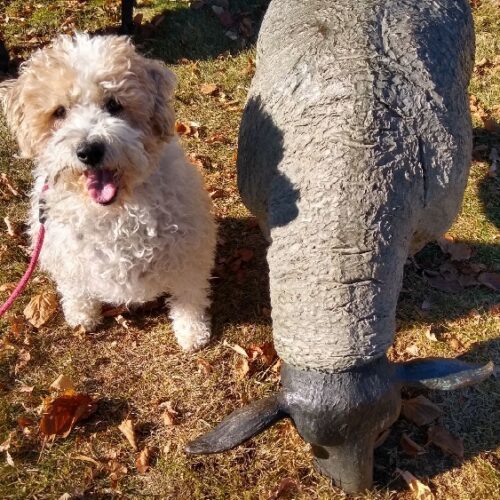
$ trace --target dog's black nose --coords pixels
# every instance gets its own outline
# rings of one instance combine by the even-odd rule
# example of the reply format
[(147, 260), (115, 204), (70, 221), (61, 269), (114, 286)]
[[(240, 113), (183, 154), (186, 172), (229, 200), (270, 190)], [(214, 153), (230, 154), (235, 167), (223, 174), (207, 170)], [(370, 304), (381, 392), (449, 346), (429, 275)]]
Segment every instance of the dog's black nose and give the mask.
[(105, 151), (105, 147), (103, 143), (99, 142), (82, 142), (77, 146), (76, 154), (79, 160), (83, 163), (90, 166), (95, 166), (100, 163), (104, 155)]

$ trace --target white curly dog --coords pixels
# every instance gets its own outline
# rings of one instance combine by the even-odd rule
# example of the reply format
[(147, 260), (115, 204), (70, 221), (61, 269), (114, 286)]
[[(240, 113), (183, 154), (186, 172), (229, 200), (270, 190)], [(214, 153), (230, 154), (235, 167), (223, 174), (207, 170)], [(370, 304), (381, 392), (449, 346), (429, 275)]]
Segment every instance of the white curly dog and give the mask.
[(185, 350), (195, 350), (205, 345), (210, 338), (209, 297), (209, 280), (214, 258), (216, 228), (211, 212), (211, 204), (198, 171), (186, 159), (174, 131), (175, 118), (172, 101), (176, 81), (174, 75), (158, 61), (147, 59), (137, 53), (130, 41), (125, 37), (78, 34), (73, 37), (61, 36), (48, 47), (37, 51), (22, 65), (18, 79), (3, 82), (0, 91), (8, 124), (16, 136), (22, 155), (35, 161), (30, 233), (33, 240), (39, 231), (39, 202), (42, 195), (45, 204), (46, 236), (40, 259), (42, 268), (52, 275), (60, 292), (66, 321), (72, 326), (81, 325), (87, 330), (93, 330), (100, 322), (102, 304), (140, 304), (166, 293), (170, 294), (170, 315), (177, 341)]

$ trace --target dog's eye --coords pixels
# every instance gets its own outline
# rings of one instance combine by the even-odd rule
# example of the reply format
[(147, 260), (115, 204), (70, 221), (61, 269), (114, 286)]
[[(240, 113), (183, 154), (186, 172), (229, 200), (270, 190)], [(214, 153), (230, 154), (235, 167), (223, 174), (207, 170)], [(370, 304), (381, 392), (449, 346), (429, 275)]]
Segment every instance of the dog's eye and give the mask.
[(112, 98), (109, 98), (105, 103), (105, 107), (108, 112), (113, 115), (119, 113), (123, 108), (123, 107), (116, 99)]
[(53, 113), (53, 117), (57, 118), (58, 119), (64, 119), (66, 115), (66, 108), (63, 106), (58, 106)]

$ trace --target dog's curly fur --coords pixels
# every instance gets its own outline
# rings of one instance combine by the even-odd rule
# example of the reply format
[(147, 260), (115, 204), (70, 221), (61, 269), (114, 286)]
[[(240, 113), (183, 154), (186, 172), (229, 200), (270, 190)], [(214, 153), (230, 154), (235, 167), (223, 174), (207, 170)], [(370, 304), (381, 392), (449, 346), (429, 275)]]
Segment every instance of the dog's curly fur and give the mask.
[[(38, 208), (44, 182), (50, 187), (43, 193), (46, 209), (46, 237), (40, 260), (42, 267), (54, 277), (61, 295), (66, 320), (72, 326), (79, 325), (92, 330), (101, 321), (101, 304), (140, 304), (166, 293), (170, 293), (170, 314), (179, 344), (186, 350), (198, 349), (208, 342), (210, 335), (210, 321), (207, 314), (210, 272), (213, 264), (216, 233), (210, 202), (197, 169), (187, 162), (174, 131), (175, 118), (171, 102), (175, 85), (175, 76), (159, 62), (141, 57), (126, 37), (77, 34), (73, 37), (61, 36), (50, 46), (37, 51), (21, 68), (19, 78), (2, 83), (0, 93), (8, 123), (16, 136), (22, 155), (33, 159), (35, 164), (35, 183), (32, 195), (30, 234), (33, 239), (39, 231)], [(78, 159), (77, 151), (80, 145), (97, 141), (105, 146), (105, 153), (97, 168), (109, 171), (117, 192), (109, 204), (99, 203), (89, 188), (89, 166)]]

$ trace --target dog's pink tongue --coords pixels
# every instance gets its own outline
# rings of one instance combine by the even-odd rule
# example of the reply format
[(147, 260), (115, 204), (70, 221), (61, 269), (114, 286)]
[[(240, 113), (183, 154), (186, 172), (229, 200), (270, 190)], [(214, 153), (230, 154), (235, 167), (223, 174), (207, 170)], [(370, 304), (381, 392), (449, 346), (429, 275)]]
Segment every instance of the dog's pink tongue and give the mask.
[(108, 170), (102, 169), (97, 169), (86, 172), (86, 183), (89, 194), (94, 201), (100, 204), (107, 204), (113, 201), (118, 189), (114, 175), (114, 173)]

